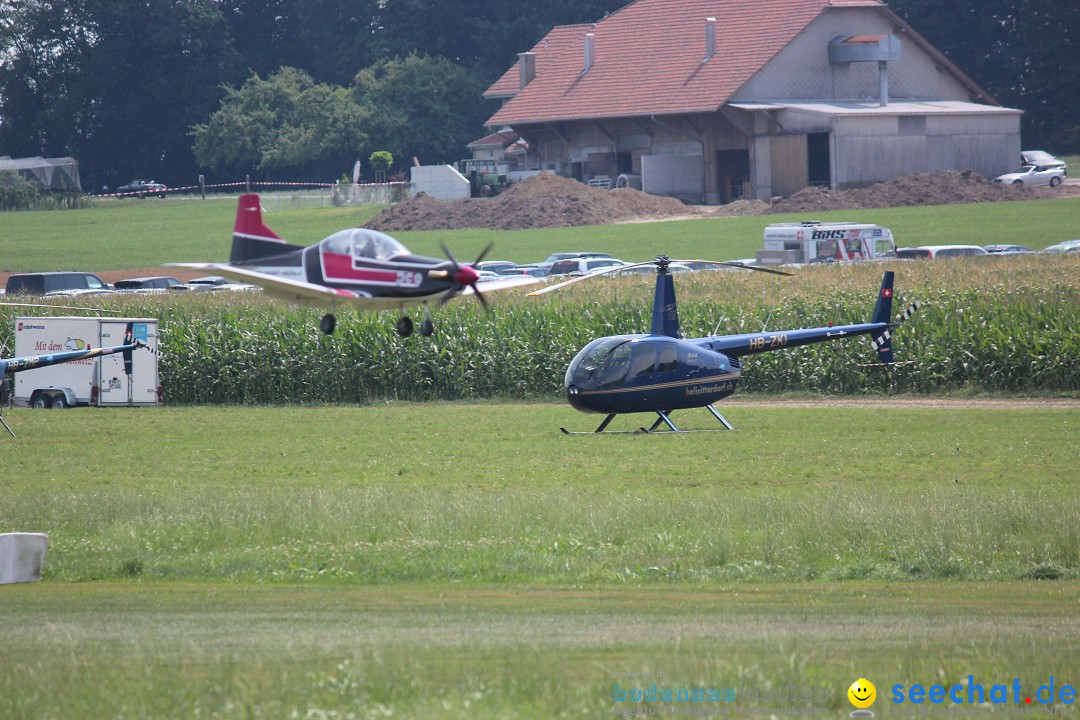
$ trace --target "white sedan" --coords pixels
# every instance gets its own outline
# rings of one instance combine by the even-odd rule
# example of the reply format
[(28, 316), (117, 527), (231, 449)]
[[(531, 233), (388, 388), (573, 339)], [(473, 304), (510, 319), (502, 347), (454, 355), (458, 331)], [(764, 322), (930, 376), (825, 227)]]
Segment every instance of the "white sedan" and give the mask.
[(1047, 186), (1055, 188), (1062, 184), (1066, 176), (1066, 172), (1063, 167), (1050, 165), (1023, 165), (1019, 171), (998, 176), (992, 181), (996, 184), (1006, 184), (1032, 186)]

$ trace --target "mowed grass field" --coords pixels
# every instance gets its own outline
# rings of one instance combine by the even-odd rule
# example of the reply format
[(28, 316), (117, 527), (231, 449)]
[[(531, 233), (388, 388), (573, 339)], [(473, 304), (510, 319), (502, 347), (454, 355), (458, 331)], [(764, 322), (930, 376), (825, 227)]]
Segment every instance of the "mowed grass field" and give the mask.
[[(891, 228), (898, 245), (1019, 243), (1038, 249), (1076, 237), (1080, 226), (1080, 196), (1060, 199), (813, 213), (813, 218), (792, 214), (510, 231), (476, 229), (393, 233), (416, 253), (441, 257), (440, 242), (445, 242), (460, 260), (473, 259), (489, 241), (495, 244), (487, 259), (506, 259), (518, 262), (539, 262), (556, 251), (587, 250), (606, 252), (627, 261), (649, 260), (661, 253), (674, 257), (720, 259), (751, 257), (761, 248), (763, 229), (770, 222), (795, 222), (806, 219), (876, 223)], [(206, 200), (179, 197), (162, 200), (107, 200), (85, 210), (62, 212), (0, 212), (0, 272), (70, 269), (95, 271), (154, 267), (169, 262), (225, 261), (228, 257), (236, 208), (235, 198), (219, 197)], [(380, 210), (378, 206), (269, 210), (263, 218), (278, 234), (293, 244), (309, 245), (340, 229), (363, 224)]]
[[(5, 440), (0, 529), (49, 531), (50, 547), (41, 584), (0, 587), (0, 689), (6, 718), (77, 717), (409, 717), (495, 718), (597, 717), (647, 706), (613, 700), (613, 687), (730, 687), (748, 695), (727, 706), (780, 713), (779, 691), (795, 686), (817, 699), (798, 703), (838, 718), (851, 709), (843, 692), (859, 676), (878, 683), (878, 713), (894, 715), (886, 689), (897, 683), (1020, 682), (1031, 689), (1048, 681), (1073, 682), (1080, 631), (1080, 509), (1075, 500), (1080, 410), (1073, 401), (863, 401), (849, 405), (761, 399), (724, 408), (736, 431), (657, 436), (565, 437), (556, 428), (594, 422), (561, 404), (388, 404), (365, 407), (177, 408), (5, 413), (20, 437)], [(653, 711), (721, 712), (723, 702), (651, 703)], [(686, 427), (711, 427), (713, 418), (684, 412)], [(659, 670), (664, 678), (612, 676)]]
[[(1021, 683), (1029, 692), (1050, 680), (1076, 687), (1080, 633), (1080, 405), (1072, 399), (784, 398), (756, 395), (721, 406), (736, 431), (647, 436), (564, 437), (556, 428), (593, 429), (599, 420), (560, 403), (383, 403), (364, 406), (184, 407), (4, 413), (20, 437), (0, 436), (0, 531), (47, 531), (51, 537), (42, 583), (0, 587), (0, 718), (567, 718), (655, 713), (781, 716), (798, 712), (841, 718), (851, 711), (845, 689), (861, 676), (877, 684), (879, 718), (917, 709), (889, 702), (894, 684)], [(0, 270), (143, 268), (170, 261), (226, 259), (235, 201), (118, 201), (78, 213), (0, 213)], [(557, 250), (596, 249), (633, 261), (666, 254), (729, 258), (753, 255), (766, 223), (802, 219), (789, 215), (498, 233), (476, 230), (399, 234), (414, 251), (437, 256), (443, 240), (464, 260), (494, 239), (492, 257), (534, 262)], [(823, 213), (814, 218), (876, 222), (892, 228), (899, 244), (1019, 242), (1037, 248), (1078, 236), (1080, 198), (1033, 202)], [(991, 295), (1038, 286), (1073, 292), (1075, 261), (1044, 257), (1007, 266), (920, 263), (902, 267), (905, 292), (981, 286)], [(833, 293), (837, 269), (852, 288), (876, 287), (876, 269), (825, 267), (777, 288), (749, 275), (731, 283), (679, 278), (686, 326), (711, 330), (716, 314), (700, 303), (717, 292), (751, 306)], [(302, 245), (370, 217), (378, 208), (277, 211), (266, 219), (287, 240)], [(614, 699), (618, 688), (732, 688), (732, 702), (627, 702)], [(648, 288), (628, 281), (548, 302), (607, 303), (632, 292), (648, 305)], [(675, 414), (681, 428), (717, 427), (704, 410)], [(496, 314), (525, 310), (526, 299), (498, 302)], [(618, 418), (612, 428), (632, 431), (645, 417)]]

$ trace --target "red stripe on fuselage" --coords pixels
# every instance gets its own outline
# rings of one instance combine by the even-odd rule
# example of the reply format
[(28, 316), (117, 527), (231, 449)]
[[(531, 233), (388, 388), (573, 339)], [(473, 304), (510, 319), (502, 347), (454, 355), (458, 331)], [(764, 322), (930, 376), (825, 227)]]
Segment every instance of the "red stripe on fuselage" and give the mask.
[(397, 285), (397, 272), (393, 270), (379, 270), (368, 268), (354, 268), (352, 255), (322, 252), (321, 257), (325, 281), (368, 283), (391, 285)]

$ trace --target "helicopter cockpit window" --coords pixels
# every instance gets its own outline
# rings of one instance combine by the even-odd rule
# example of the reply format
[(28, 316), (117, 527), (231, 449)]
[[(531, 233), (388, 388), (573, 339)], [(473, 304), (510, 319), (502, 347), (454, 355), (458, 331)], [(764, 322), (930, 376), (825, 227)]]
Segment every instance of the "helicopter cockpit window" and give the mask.
[(655, 366), (657, 346), (653, 343), (640, 343), (634, 346), (630, 369), (627, 375), (631, 380), (639, 378), (651, 377)]
[(584, 390), (616, 386), (622, 383), (625, 378), (630, 365), (631, 351), (631, 344), (628, 338), (613, 337), (598, 340), (585, 347), (568, 369), (568, 381)]
[(661, 373), (671, 372), (677, 370), (678, 365), (677, 360), (678, 350), (676, 345), (672, 343), (660, 345), (660, 349), (656, 372)]

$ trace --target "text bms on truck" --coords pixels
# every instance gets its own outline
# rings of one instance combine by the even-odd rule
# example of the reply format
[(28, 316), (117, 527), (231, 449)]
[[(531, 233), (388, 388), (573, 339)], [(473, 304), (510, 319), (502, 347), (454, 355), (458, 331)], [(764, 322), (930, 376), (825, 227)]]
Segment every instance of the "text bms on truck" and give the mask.
[(830, 262), (878, 261), (896, 258), (896, 250), (891, 231), (887, 228), (877, 225), (846, 222), (826, 223), (815, 221), (804, 221), (797, 223), (780, 223), (768, 225), (764, 231), (764, 249), (757, 252), (756, 259), (759, 264), (770, 265)]

